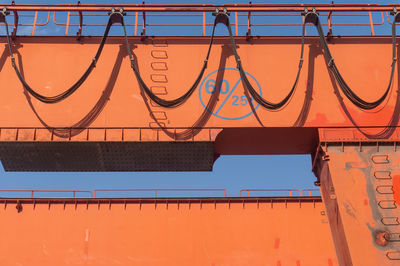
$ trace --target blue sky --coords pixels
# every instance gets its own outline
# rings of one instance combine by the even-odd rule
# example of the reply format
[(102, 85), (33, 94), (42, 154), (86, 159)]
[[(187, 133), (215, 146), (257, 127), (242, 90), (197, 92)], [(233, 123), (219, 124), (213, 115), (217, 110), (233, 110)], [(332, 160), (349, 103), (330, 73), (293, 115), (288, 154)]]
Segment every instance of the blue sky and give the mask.
[[(0, 189), (61, 189), (90, 190), (104, 188), (226, 188), (229, 196), (239, 196), (239, 189), (252, 188), (315, 188), (313, 184), (315, 178), (311, 171), (311, 155), (294, 155), (288, 156), (280, 155), (278, 156), (222, 156), (216, 161), (213, 172), (180, 172), (166, 173), (158, 172), (102, 173), (15, 173), (5, 172), (1, 168), (0, 177)], [(82, 4), (127, 4), (141, 3), (141, 1), (129, 1), (81, 0)], [(17, 4), (48, 4), (77, 3), (75, 1), (16, 0)], [(248, 3), (248, 1), (183, 1), (169, 0), (168, 3), (212, 3), (216, 4), (231, 3)], [(113, 194), (104, 193), (98, 196), (151, 196), (151, 193)], [(254, 0), (253, 3), (297, 3), (300, 1), (268, 1)], [(159, 196), (193, 196), (193, 194), (172, 193), (164, 192)], [(98, 29), (84, 29), (84, 34), (98, 35), (96, 31), (102, 32), (103, 28)], [(196, 195), (212, 196), (223, 196), (218, 192)], [(166, 1), (146, 1), (147, 4), (160, 4)], [(374, 1), (381, 4), (397, 3), (395, 1), (383, 1)], [(330, 1), (310, 1), (304, 3), (330, 3)], [(386, 23), (386, 27), (382, 27), (381, 33), (386, 33), (389, 27)], [(373, 1), (355, 1), (351, 3), (373, 3)], [(333, 28), (344, 34), (347, 29)], [(349, 3), (349, 1), (335, 1), (335, 3)], [(29, 33), (30, 29), (21, 29), (25, 33)], [(0, 196), (8, 196), (12, 194), (0, 193)], [(174, 35), (169, 32), (161, 32), (165, 35)], [(75, 34), (76, 29), (71, 29), (71, 34)], [(369, 29), (362, 29), (367, 35)], [(281, 27), (278, 32), (285, 34)], [(152, 34), (158, 34), (157, 30), (153, 30)], [(44, 193), (37, 196), (50, 196)], [(30, 196), (25, 193), (20, 196)], [(118, 34), (117, 30), (114, 34)]]

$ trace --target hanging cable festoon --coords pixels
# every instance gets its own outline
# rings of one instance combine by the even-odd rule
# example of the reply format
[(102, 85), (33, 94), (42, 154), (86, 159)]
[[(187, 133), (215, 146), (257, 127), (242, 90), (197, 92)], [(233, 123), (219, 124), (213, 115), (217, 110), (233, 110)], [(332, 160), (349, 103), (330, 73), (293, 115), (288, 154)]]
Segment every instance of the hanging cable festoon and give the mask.
[(377, 100), (372, 102), (368, 102), (362, 99), (357, 95), (354, 92), (347, 84), (340, 73), (330, 52), (328, 44), (326, 39), (319, 19), (319, 14), (315, 10), (309, 11), (306, 8), (305, 13), (308, 14), (312, 14), (315, 18), (314, 25), (316, 26), (319, 36), (321, 45), (323, 49), (324, 53), (324, 57), (329, 70), (330, 70), (344, 95), (354, 104), (360, 108), (366, 110), (370, 110), (380, 105), (386, 98), (389, 94), (394, 75), (395, 64), (397, 60), (396, 53), (396, 22), (400, 21), (399, 13), (396, 9), (391, 13), (394, 17), (392, 28), (392, 50), (393, 52), (390, 77), (388, 85), (383, 95)]
[(306, 24), (310, 22), (308, 14), (304, 14), (305, 17), (302, 28), (302, 37), (301, 46), (300, 57), (297, 74), (294, 82), (291, 89), (285, 98), (278, 103), (274, 103), (267, 100), (262, 97), (254, 88), (249, 81), (242, 65), (241, 60), (239, 56), (236, 48), (236, 44), (232, 33), (231, 26), (229, 20), (229, 13), (224, 10), (224, 12), (219, 12), (220, 14), (225, 16), (225, 22), (226, 20), (225, 26), (227, 27), (236, 63), (237, 63), (237, 69), (239, 70), (240, 76), (246, 88), (257, 103), (266, 108), (272, 110), (276, 110), (284, 106), (290, 99), (294, 93), (298, 82), (302, 67), (303, 63), (303, 59), (305, 40), (305, 28)]
[(30, 87), (22, 75), (16, 63), (14, 56), (12, 52), (11, 44), (8, 27), (8, 24), (6, 20), (6, 16), (10, 13), (4, 8), (0, 13), (0, 20), (5, 23), (7, 41), (12, 64), (13, 67), (19, 79), (26, 90), (34, 97), (40, 101), (46, 103), (56, 103), (62, 101), (76, 91), (84, 82), (90, 74), (95, 67), (98, 60), (99, 59), (103, 49), (108, 36), (109, 31), (116, 18), (119, 17), (121, 12), (116, 12), (112, 10), (109, 15), (109, 19), (103, 36), (95, 56), (87, 69), (77, 82), (64, 92), (59, 94), (55, 96), (45, 96), (38, 93)]
[(213, 43), (216, 25), (221, 22), (221, 15), (217, 14), (214, 22), (211, 36), (207, 53), (202, 67), (199, 74), (195, 80), (193, 84), (186, 93), (176, 99), (170, 100), (163, 99), (154, 94), (151, 90), (146, 84), (142, 78), (136, 65), (133, 57), (127, 36), (126, 28), (124, 23), (123, 18), (121, 19), (124, 31), (125, 39), (126, 46), (128, 55), (131, 62), (131, 67), (138, 81), (139, 85), (150, 98), (153, 101), (159, 105), (165, 107), (176, 107), (184, 102), (190, 97), (197, 87), (201, 80), (207, 67), (208, 61), (210, 55), (211, 49)]
[(224, 24), (228, 29), (232, 46), (232, 47), (241, 77), (250, 93), (256, 101), (266, 108), (275, 110), (285, 105), (294, 93), (300, 74), (303, 62), (303, 58), (305, 38), (305, 25), (307, 22), (307, 14), (303, 24), (301, 51), (299, 66), (295, 81), (288, 95), (279, 103), (272, 103), (264, 99), (257, 93), (248, 80), (242, 66), (236, 49), (236, 45), (233, 36), (229, 21), (228, 12), (225, 10), (221, 12), (217, 10), (217, 12), (213, 13), (216, 17), (214, 23), (210, 42), (206, 58), (202, 69), (199, 75), (190, 89), (185, 94), (178, 98), (173, 100), (165, 100), (158, 97), (150, 90), (141, 77), (139, 72), (134, 62), (129, 45), (126, 32), (125, 26), (123, 23), (126, 44), (131, 62), (131, 66), (138, 80), (140, 86), (153, 101), (164, 107), (174, 107), (184, 102), (193, 92), (199, 84), (206, 68), (215, 32), (215, 28), (218, 23)]
[(120, 21), (123, 26), (127, 50), (130, 58), (132, 68), (138, 80), (141, 87), (152, 100), (158, 104), (165, 107), (174, 107), (184, 102), (193, 92), (198, 85), (203, 75), (206, 68), (215, 32), (215, 28), (218, 23), (222, 23), (226, 25), (228, 29), (233, 50), (238, 69), (246, 88), (258, 103), (269, 109), (278, 109), (286, 104), (293, 94), (298, 81), (303, 61), (304, 44), (305, 34), (305, 24), (310, 21), (316, 26), (320, 37), (320, 41), (324, 51), (324, 56), (329, 69), (332, 72), (342, 91), (354, 104), (363, 109), (373, 109), (383, 102), (389, 93), (394, 73), (395, 62), (397, 61), (396, 54), (396, 31), (395, 24), (399, 19), (398, 17), (399, 13), (396, 9), (391, 13), (395, 17), (392, 28), (393, 58), (389, 83), (385, 92), (379, 99), (374, 102), (366, 102), (356, 95), (349, 87), (341, 75), (332, 57), (319, 20), (318, 14), (315, 10), (311, 11), (305, 10), (304, 14), (305, 18), (303, 23), (302, 40), (300, 59), (298, 70), (295, 81), (288, 95), (280, 103), (272, 103), (262, 98), (253, 87), (247, 78), (239, 57), (237, 51), (229, 21), (228, 13), (226, 11), (213, 13), (216, 15), (207, 55), (200, 73), (192, 86), (185, 94), (178, 98), (173, 100), (165, 100), (160, 98), (153, 93), (144, 82), (134, 62), (126, 33), (126, 29), (123, 18), (124, 12), (116, 12), (112, 10), (106, 29), (96, 54), (91, 63), (85, 72), (77, 82), (67, 90), (59, 95), (47, 97), (40, 94), (33, 90), (27, 83), (20, 72), (17, 66), (12, 52), (10, 39), (6, 17), (9, 13), (5, 8), (0, 13), (1, 18), (5, 24), (6, 28), (7, 39), (12, 65), (18, 77), (26, 90), (33, 96), (39, 100), (46, 103), (56, 103), (66, 98), (78, 89), (83, 83), (89, 75), (95, 66), (100, 56), (110, 29), (116, 17), (120, 17)]

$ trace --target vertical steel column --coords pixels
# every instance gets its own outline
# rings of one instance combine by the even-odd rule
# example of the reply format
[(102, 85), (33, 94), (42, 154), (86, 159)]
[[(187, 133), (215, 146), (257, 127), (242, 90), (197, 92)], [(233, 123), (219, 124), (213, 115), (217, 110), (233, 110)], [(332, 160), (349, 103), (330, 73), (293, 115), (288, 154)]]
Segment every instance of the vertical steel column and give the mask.
[(400, 151), (397, 151), (395, 138), (380, 140), (367, 139), (356, 135), (353, 129), (346, 130), (342, 129), (325, 131), (320, 130), (320, 144), (319, 151), (315, 158), (314, 172), (319, 179), (320, 188), (329, 221), (338, 259), (340, 265), (400, 265), (400, 213), (399, 188), (393, 186), (400, 182)]

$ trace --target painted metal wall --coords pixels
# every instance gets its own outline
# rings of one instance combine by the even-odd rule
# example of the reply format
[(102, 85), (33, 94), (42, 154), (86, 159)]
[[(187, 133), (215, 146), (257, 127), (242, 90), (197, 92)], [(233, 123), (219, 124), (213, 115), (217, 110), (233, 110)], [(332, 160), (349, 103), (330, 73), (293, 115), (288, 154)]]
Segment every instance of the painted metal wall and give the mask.
[(329, 266), (337, 265), (335, 250), (331, 239), (328, 221), (320, 198), (314, 197), (300, 198), (248, 198), (160, 199), (0, 199), (0, 260), (2, 265), (186, 265), (325, 265)]

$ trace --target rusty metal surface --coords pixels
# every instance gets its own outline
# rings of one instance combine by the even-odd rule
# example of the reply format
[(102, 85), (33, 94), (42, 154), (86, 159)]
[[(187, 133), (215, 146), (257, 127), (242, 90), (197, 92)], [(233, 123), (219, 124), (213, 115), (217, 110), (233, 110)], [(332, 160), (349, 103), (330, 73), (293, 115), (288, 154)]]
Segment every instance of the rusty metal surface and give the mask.
[(247, 264), (256, 265), (338, 265), (329, 231), (329, 227), (321, 199), (317, 197), (305, 198), (292, 197), (292, 198), (221, 198), (197, 199), (0, 199), (0, 235), (0, 254), (1, 264), (5, 266), (13, 265), (17, 262), (23, 265), (68, 265), (75, 264), (102, 265), (239, 265)]
[[(323, 156), (319, 155), (319, 161), (316, 172), (320, 178), (321, 186), (321, 191), (326, 208), (334, 238), (339, 262), (344, 265), (398, 265), (400, 258), (400, 245), (398, 239), (400, 213), (398, 208), (397, 191), (395, 180), (399, 174), (399, 153), (394, 142), (381, 143), (379, 146), (374, 143), (352, 144), (347, 142), (344, 146), (337, 143), (322, 144)], [(368, 258), (363, 257), (365, 253), (369, 254)]]
[(54, 142), (50, 143), (46, 142), (21, 142), (17, 143), (7, 142), (0, 142), (0, 156), (3, 166), (6, 171), (211, 171), (214, 161), (214, 146), (212, 142), (177, 142), (175, 143), (163, 142)]

